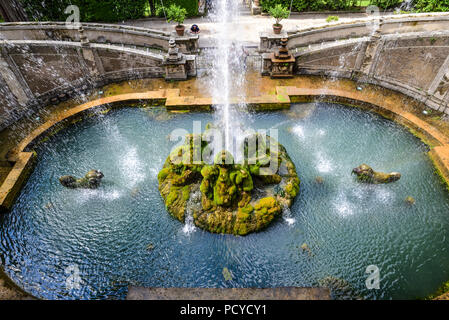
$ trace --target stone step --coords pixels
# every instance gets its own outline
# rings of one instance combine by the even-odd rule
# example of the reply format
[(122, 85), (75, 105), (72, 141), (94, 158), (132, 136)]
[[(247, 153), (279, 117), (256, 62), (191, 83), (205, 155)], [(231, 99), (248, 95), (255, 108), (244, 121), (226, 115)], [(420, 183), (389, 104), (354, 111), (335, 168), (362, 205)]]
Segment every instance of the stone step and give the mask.
[(131, 286), (128, 291), (127, 300), (330, 300), (330, 291), (326, 288), (302, 288), (296, 287), (274, 288), (265, 289), (247, 288), (236, 289), (204, 288), (153, 288), (137, 287)]

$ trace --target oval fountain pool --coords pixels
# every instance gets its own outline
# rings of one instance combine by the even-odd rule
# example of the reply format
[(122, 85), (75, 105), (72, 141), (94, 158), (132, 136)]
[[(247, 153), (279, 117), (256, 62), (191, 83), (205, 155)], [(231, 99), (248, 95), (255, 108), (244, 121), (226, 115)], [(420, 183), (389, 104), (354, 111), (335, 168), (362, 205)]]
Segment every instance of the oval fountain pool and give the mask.
[[(23, 288), (38, 297), (53, 299), (120, 299), (126, 296), (128, 285), (163, 287), (249, 287), (316, 286), (328, 277), (343, 279), (352, 286), (357, 296), (369, 299), (417, 298), (432, 294), (448, 277), (449, 249), (449, 197), (426, 154), (428, 148), (403, 128), (374, 114), (351, 108), (329, 104), (303, 104), (294, 106), (292, 112), (261, 113), (248, 116), (243, 121), (245, 126), (264, 129), (275, 128), (279, 129), (279, 142), (285, 146), (297, 168), (301, 183), (301, 191), (290, 211), (264, 231), (243, 237), (212, 234), (182, 224), (167, 213), (158, 190), (157, 174), (174, 144), (166, 136), (177, 127), (192, 131), (192, 121), (202, 121), (203, 128), (214, 117), (210, 114), (157, 114), (146, 109), (128, 108), (113, 110), (107, 115), (96, 116), (66, 129), (38, 147), (38, 164), (11, 212), (0, 218), (0, 248), (6, 272)], [(359, 184), (351, 174), (351, 169), (365, 162), (379, 170), (402, 172), (402, 180), (384, 186)], [(98, 190), (74, 190), (62, 188), (58, 177), (67, 174), (81, 176), (91, 169), (100, 169), (106, 176)], [(380, 290), (371, 290), (366, 287), (366, 267), (374, 265), (380, 269)], [(413, 206), (405, 202), (407, 195), (417, 200)], [(309, 250), (300, 249), (306, 243)]]

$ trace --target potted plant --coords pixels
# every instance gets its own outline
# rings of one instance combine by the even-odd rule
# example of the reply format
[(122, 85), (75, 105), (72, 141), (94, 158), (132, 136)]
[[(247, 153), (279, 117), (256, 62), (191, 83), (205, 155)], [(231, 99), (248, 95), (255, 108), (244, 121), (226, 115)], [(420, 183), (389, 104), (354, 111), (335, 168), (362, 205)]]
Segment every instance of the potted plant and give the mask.
[(177, 24), (175, 28), (176, 31), (179, 36), (183, 36), (185, 31), (185, 26), (183, 26), (184, 21), (187, 13), (186, 9), (174, 4), (172, 4), (166, 11), (168, 23), (169, 22), (173, 21), (177, 23)]
[(275, 34), (280, 34), (282, 29), (282, 25), (280, 23), (282, 20), (288, 18), (290, 13), (288, 8), (284, 7), (280, 4), (277, 5), (269, 9), (269, 13), (274, 19), (275, 17), (276, 22), (273, 26), (273, 30)]

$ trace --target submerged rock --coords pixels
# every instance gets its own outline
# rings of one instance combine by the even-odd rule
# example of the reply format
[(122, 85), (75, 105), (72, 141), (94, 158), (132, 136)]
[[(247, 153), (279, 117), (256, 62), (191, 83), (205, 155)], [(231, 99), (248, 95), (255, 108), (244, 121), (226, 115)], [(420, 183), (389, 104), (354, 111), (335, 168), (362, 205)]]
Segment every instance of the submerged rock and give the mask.
[(315, 182), (318, 184), (323, 184), (324, 182), (324, 178), (320, 176), (318, 176), (315, 178)]
[(407, 198), (406, 196), (405, 202), (410, 205), (414, 205), (416, 202), (416, 201), (413, 197), (409, 196)]
[(231, 272), (227, 267), (224, 267), (222, 271), (223, 276), (225, 280), (225, 281), (229, 281), (233, 280), (233, 276)]
[[(204, 151), (208, 146), (207, 142), (201, 140), (201, 149), (193, 142), (202, 136), (187, 135), (186, 144), (179, 147), (170, 154), (158, 176), (159, 189), (169, 212), (180, 221), (185, 222), (187, 212), (191, 213), (195, 225), (204, 230), (214, 233), (222, 233), (238, 235), (244, 235), (261, 230), (266, 227), (277, 217), (281, 215), (283, 207), (290, 207), (299, 190), (300, 181), (297, 175), (295, 166), (282, 146), (276, 141), (268, 136), (264, 139), (256, 134), (247, 138), (245, 144), (245, 153), (248, 157), (242, 164), (235, 164), (232, 154), (224, 150), (218, 153), (212, 161), (205, 159), (195, 162), (191, 160), (198, 150), (204, 156)], [(250, 141), (262, 144), (266, 151), (264, 155), (249, 147)], [(197, 201), (191, 201), (191, 196), (197, 189), (202, 194)], [(268, 145), (276, 146), (269, 149)]]
[(304, 243), (301, 245), (301, 249), (304, 253), (305, 252), (310, 256), (312, 256), (312, 252), (309, 246), (307, 245), (309, 244)]
[(63, 176), (59, 178), (60, 183), (65, 187), (73, 189), (78, 188), (82, 188), (95, 189), (99, 187), (102, 179), (104, 176), (102, 172), (97, 170), (90, 170), (83, 178), (77, 179), (75, 177), (71, 176)]
[(401, 174), (396, 172), (389, 173), (375, 172), (369, 165), (363, 164), (358, 167), (353, 169), (352, 173), (357, 175), (357, 179), (362, 182), (369, 183), (378, 184), (389, 183), (397, 181), (401, 178)]

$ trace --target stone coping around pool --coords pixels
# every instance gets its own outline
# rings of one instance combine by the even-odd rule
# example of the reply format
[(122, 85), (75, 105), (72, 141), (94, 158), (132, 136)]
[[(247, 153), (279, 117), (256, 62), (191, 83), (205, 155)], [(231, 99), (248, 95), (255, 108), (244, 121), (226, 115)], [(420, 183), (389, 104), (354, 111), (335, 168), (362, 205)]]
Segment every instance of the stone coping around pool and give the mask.
[[(292, 103), (309, 102), (313, 101), (334, 102), (360, 107), (375, 111), (407, 127), (433, 148), (429, 155), (447, 185), (449, 181), (449, 138), (434, 127), (411, 113), (403, 110), (400, 106), (390, 103), (381, 96), (354, 89), (319, 89), (301, 88), (294, 86), (276, 86), (275, 93), (254, 97), (250, 97), (246, 99), (249, 109), (255, 111), (279, 110), (288, 109)], [(33, 131), (12, 150), (8, 154), (8, 161), (14, 165), (0, 188), (0, 211), (6, 212), (10, 211), (15, 200), (29, 175), (32, 171), (35, 157), (32, 153), (28, 152), (35, 144), (43, 139), (48, 135), (56, 132), (66, 125), (75, 121), (87, 111), (105, 105), (110, 106), (120, 103), (134, 103), (147, 100), (156, 105), (164, 105), (168, 111), (178, 112), (195, 111), (210, 111), (213, 103), (212, 98), (208, 97), (180, 96), (180, 89), (161, 89), (161, 90), (115, 95), (94, 100), (74, 107), (52, 118)], [(237, 98), (231, 98), (230, 104), (237, 104), (241, 101)]]
[(206, 300), (292, 300), (332, 300), (329, 288), (306, 288), (294, 287), (272, 288), (182, 288), (151, 288), (130, 286), (127, 295), (127, 300), (193, 300), (197, 301)]

